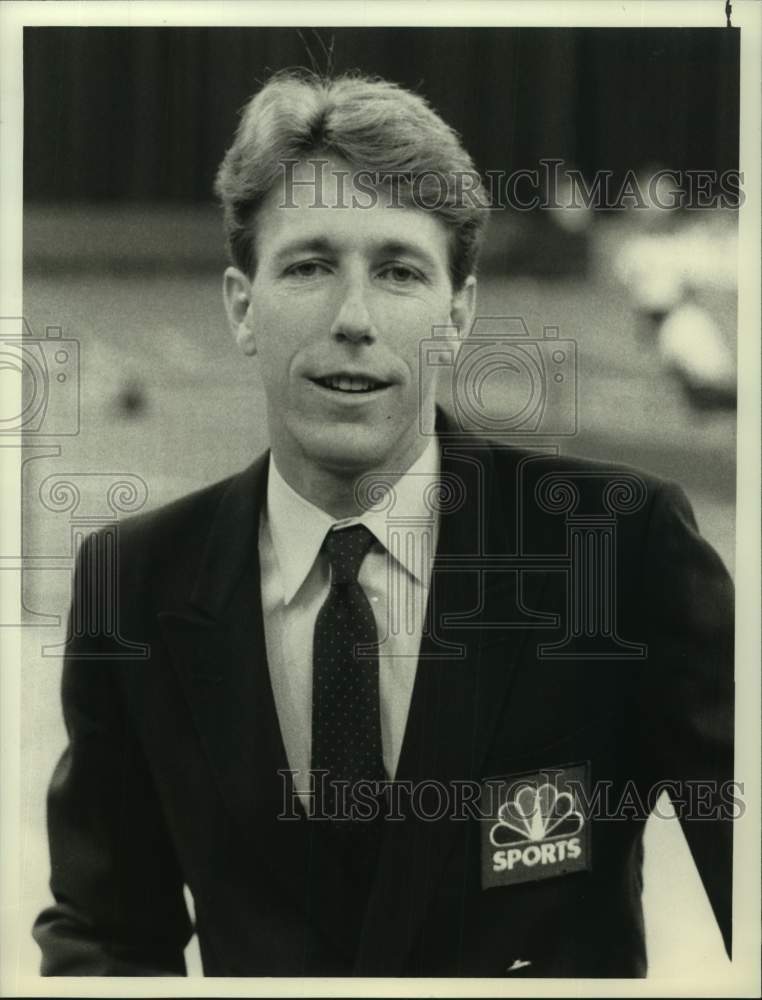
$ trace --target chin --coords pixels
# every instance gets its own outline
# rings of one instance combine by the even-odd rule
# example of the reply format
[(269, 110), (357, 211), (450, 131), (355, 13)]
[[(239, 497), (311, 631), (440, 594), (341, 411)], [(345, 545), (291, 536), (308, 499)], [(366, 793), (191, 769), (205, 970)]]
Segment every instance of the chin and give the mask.
[[(399, 428), (381, 433), (377, 427), (353, 427), (323, 428), (310, 434), (308, 440), (303, 441), (304, 452), (314, 463), (332, 471), (349, 473), (380, 469), (387, 461), (393, 467), (395, 461), (394, 456), (400, 445), (401, 433)], [(396, 471), (391, 466), (388, 471)]]

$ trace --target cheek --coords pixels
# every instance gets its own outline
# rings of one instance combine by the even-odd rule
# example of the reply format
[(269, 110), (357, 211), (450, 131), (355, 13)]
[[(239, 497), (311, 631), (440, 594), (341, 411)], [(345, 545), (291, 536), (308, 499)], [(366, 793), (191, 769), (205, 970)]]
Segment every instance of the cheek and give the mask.
[(293, 302), (284, 301), (260, 312), (257, 324), (257, 347), (263, 378), (270, 383), (287, 381), (293, 360), (304, 347), (309, 343), (319, 319), (315, 312), (302, 308), (295, 309)]
[(394, 340), (395, 350), (413, 372), (417, 372), (421, 366), (421, 351), (437, 332), (438, 328), (449, 326), (451, 322), (448, 304), (422, 302), (416, 304), (417, 308), (400, 310), (397, 316), (389, 316), (389, 331)]

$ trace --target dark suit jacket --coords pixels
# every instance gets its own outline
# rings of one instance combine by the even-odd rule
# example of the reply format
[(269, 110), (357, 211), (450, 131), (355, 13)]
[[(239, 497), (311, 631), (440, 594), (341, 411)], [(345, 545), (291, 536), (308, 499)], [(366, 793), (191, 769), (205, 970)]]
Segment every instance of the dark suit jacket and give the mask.
[[(688, 503), (679, 488), (631, 470), (473, 441), (448, 444), (443, 437), (445, 498), (428, 618), (397, 777), (400, 781), (440, 781), (444, 787), (579, 765), (608, 803), (586, 817), (586, 868), (482, 888), (485, 825), (475, 816), (388, 819), (367, 909), (359, 922), (343, 904), (346, 887), (337, 879), (333, 902), (317, 906), (309, 900), (310, 820), (283, 820), (286, 761), (266, 665), (257, 556), (258, 514), (266, 494), (266, 455), (240, 474), (121, 525), (116, 549), (105, 533), (90, 537), (79, 553), (62, 691), (69, 743), (51, 782), (48, 811), (54, 904), (40, 915), (34, 928), (46, 974), (149, 975), (184, 974), (183, 950), (192, 932), (182, 887), (190, 887), (206, 975), (641, 976), (647, 971), (641, 904), (642, 832), (656, 782), (671, 781), (673, 797), (687, 803), (681, 822), (729, 950), (731, 923), (731, 820), (727, 783), (732, 779), (733, 657), (732, 587), (719, 558), (699, 535)], [(102, 589), (118, 620), (94, 612)], [(116, 572), (98, 569), (113, 551), (119, 556)]]

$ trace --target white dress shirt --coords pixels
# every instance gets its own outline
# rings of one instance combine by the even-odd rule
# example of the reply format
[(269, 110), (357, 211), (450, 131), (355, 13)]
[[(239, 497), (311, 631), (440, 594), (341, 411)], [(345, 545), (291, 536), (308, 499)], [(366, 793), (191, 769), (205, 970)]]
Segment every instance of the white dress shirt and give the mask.
[(379, 691), (384, 766), (390, 779), (396, 774), (418, 662), (418, 656), (438, 531), (438, 517), (427, 500), (438, 480), (440, 461), (437, 439), (433, 437), (421, 456), (381, 499), (360, 516), (337, 520), (296, 493), (282, 478), (270, 454), (266, 508), (260, 520), (259, 541), (262, 605), (269, 672), (283, 741), (296, 788), (306, 807), (311, 751), (312, 682), (313, 635), (317, 615), (329, 592), (329, 567), (321, 546), (329, 529), (363, 523), (376, 538), (360, 568), (358, 579), (375, 613), (379, 639)]

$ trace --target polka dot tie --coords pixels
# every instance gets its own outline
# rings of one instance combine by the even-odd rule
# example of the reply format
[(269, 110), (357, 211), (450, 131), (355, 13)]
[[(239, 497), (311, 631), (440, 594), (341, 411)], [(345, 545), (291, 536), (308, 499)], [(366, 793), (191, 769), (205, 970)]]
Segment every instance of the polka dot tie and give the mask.
[[(353, 802), (352, 789), (358, 780), (384, 781), (380, 717), (378, 655), (361, 647), (374, 646), (378, 641), (376, 623), (370, 603), (357, 578), (363, 560), (374, 541), (372, 533), (363, 524), (344, 529), (330, 530), (322, 546), (330, 567), (330, 591), (317, 616), (314, 634), (313, 675), (312, 769), (329, 772), (324, 778), (317, 774), (315, 806), (318, 815), (345, 816), (345, 803), (351, 811)], [(348, 782), (346, 800), (339, 783)]]

